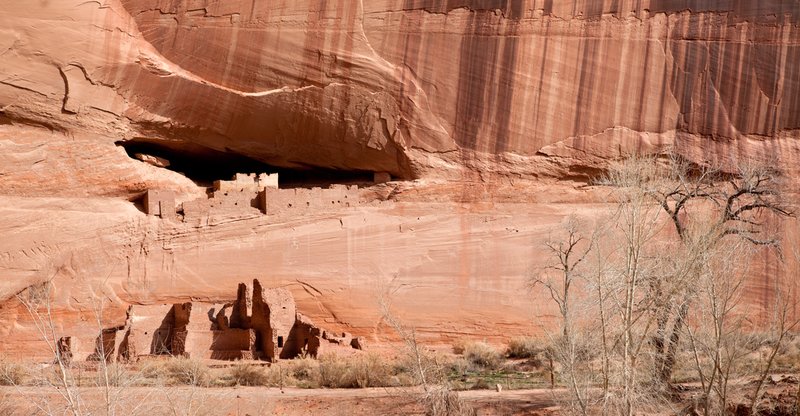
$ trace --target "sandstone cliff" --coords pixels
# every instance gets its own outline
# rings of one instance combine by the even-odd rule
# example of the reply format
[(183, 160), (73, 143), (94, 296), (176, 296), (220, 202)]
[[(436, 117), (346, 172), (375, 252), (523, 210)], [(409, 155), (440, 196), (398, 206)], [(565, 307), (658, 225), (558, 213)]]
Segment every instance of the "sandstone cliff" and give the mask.
[[(293, 290), (300, 309), (315, 319), (379, 339), (385, 334), (374, 303), (382, 287), (398, 287), (396, 305), (425, 332), (441, 335), (503, 336), (530, 330), (531, 299), (520, 295), (527, 271), (542, 262), (538, 242), (568, 213), (596, 218), (602, 197), (584, 182), (608, 160), (634, 149), (669, 145), (691, 159), (728, 163), (747, 158), (775, 163), (797, 179), (800, 153), (800, 0), (342, 0), (338, 1), (260, 0), (55, 0), (26, 2), (0, 1), (0, 196), (0, 297), (8, 300), (0, 324), (2, 335), (34, 340), (12, 295), (37, 282), (53, 278), (64, 326), (86, 326), (87, 299), (103, 295), (117, 321), (125, 304), (224, 298), (233, 283), (254, 278)], [(290, 171), (321, 167), (354, 174), (386, 172), (403, 182), (373, 187), (374, 198), (391, 201), (346, 210), (274, 217), (236, 215), (193, 223), (169, 222), (144, 215), (132, 202), (148, 189), (172, 189), (180, 202), (204, 197), (205, 191), (185, 168), (165, 169), (128, 156), (132, 149), (145, 149), (156, 157), (179, 157), (189, 169), (236, 157)], [(766, 255), (754, 276), (752, 298), (765, 303), (776, 260)], [(784, 236), (794, 236), (794, 226), (784, 225)]]

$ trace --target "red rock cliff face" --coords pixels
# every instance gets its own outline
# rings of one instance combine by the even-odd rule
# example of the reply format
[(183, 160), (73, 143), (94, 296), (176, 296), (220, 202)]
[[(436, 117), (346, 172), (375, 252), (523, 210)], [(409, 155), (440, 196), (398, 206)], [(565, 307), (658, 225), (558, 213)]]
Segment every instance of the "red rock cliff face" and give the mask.
[[(372, 1), (368, 2), (236, 1), (231, 2), (128, 0), (103, 4), (60, 1), (38, 6), (5, 6), (8, 52), (18, 57), (4, 63), (14, 77), (4, 84), (4, 100), (28, 95), (42, 107), (12, 105), (4, 110), (9, 117), (35, 120), (68, 131), (86, 127), (104, 134), (109, 126), (91, 128), (99, 118), (118, 122), (119, 138), (143, 137), (185, 147), (190, 144), (243, 153), (280, 166), (307, 165), (387, 171), (403, 177), (449, 174), (429, 157), (464, 150), (487, 154), (513, 153), (530, 156), (554, 146), (578, 150), (614, 147), (614, 143), (637, 141), (645, 135), (652, 141), (667, 141), (712, 154), (734, 151), (748, 141), (783, 137), (799, 127), (798, 92), (797, 2), (688, 1)], [(776, 139), (756, 146), (763, 152), (775, 151)], [(700, 138), (713, 137), (715, 146), (694, 143)], [(82, 114), (104, 111), (103, 117)]]
[[(541, 254), (533, 244), (572, 211), (596, 218), (598, 196), (572, 186), (609, 160), (633, 149), (669, 145), (691, 159), (731, 162), (746, 158), (774, 162), (797, 178), (800, 128), (800, 1), (690, 0), (371, 0), (303, 1), (119, 0), (97, 1), (54, 0), (0, 3), (0, 196), (0, 230), (8, 237), (0, 245), (1, 291), (5, 299), (26, 286), (55, 276), (62, 289), (78, 281), (105, 282), (108, 299), (119, 304), (223, 295), (232, 282), (268, 274), (274, 285), (290, 286), (314, 319), (328, 319), (359, 334), (380, 333), (371, 286), (393, 277), (407, 285), (399, 305), (431, 332), (484, 335), (525, 329), (530, 301), (518, 296), (528, 270)], [(132, 160), (115, 142), (152, 144), (189, 157), (234, 153), (284, 168), (319, 167), (353, 171), (385, 171), (400, 179), (421, 179), (394, 189), (392, 206), (342, 214), (338, 220), (294, 217), (278, 223), (261, 218), (238, 218), (233, 222), (170, 226), (145, 216), (128, 202), (150, 188), (171, 188), (181, 201), (203, 196), (204, 191), (183, 175)], [(63, 307), (80, 310), (63, 290), (58, 297)]]

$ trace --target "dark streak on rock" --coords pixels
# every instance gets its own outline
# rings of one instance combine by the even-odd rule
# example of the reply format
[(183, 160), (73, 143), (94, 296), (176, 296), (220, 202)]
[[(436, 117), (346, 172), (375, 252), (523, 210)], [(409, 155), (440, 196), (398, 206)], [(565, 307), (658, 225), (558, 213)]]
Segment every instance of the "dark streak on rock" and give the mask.
[[(523, 5), (522, 1), (504, 0), (486, 0), (482, 1), (450, 0), (446, 1), (426, 0), (406, 0), (406, 9), (424, 9), (436, 12), (447, 12), (459, 8), (467, 8), (472, 11), (468, 19), (467, 30), (461, 40), (456, 105), (457, 109), (453, 137), (462, 148), (495, 153), (501, 153), (508, 149), (511, 136), (510, 121), (512, 110), (515, 75), (519, 39), (516, 35), (519, 22), (523, 17)], [(497, 18), (495, 10), (500, 10), (505, 18), (510, 20), (506, 36), (488, 36), (487, 29), (494, 26), (488, 23)], [(493, 140), (481, 140), (481, 134), (486, 126)]]

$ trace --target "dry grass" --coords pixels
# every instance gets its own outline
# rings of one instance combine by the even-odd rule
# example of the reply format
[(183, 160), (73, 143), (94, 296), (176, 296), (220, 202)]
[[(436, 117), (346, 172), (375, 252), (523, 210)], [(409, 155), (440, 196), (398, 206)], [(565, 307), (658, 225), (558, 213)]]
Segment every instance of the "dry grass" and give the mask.
[(7, 386), (16, 386), (25, 384), (30, 377), (30, 369), (23, 364), (3, 359), (0, 362), (0, 385)]
[(472, 342), (465, 345), (463, 355), (469, 362), (483, 369), (495, 369), (500, 367), (504, 363), (504, 358), (502, 354), (492, 346), (482, 342)]
[(330, 388), (353, 388), (384, 387), (393, 386), (392, 378), (395, 374), (392, 367), (379, 355), (371, 354), (365, 354), (345, 358), (335, 355), (325, 355), (319, 358), (319, 386)]
[(457, 393), (446, 387), (438, 386), (426, 392), (423, 402), (426, 409), (426, 414), (430, 416), (472, 416), (476, 415), (475, 409), (459, 397)]
[(242, 364), (237, 364), (227, 370), (233, 385), (244, 386), (268, 386), (270, 379), (262, 366), (246, 363)]
[(535, 358), (542, 350), (540, 341), (532, 337), (517, 337), (508, 342), (508, 358), (519, 358), (526, 359)]
[(145, 378), (162, 381), (167, 385), (178, 385), (205, 386), (209, 385), (211, 380), (210, 371), (207, 365), (199, 360), (180, 357), (174, 357), (162, 360), (154, 360), (147, 363), (141, 369), (142, 374)]
[(356, 388), (401, 386), (414, 384), (413, 379), (403, 366), (388, 362), (383, 357), (373, 354), (360, 354), (352, 356), (341, 356), (334, 354), (322, 355), (318, 360), (307, 358), (280, 361), (266, 367), (256, 364), (241, 363), (222, 370), (210, 383), (215, 386), (233, 386), (237, 385), (252, 386), (314, 388)]

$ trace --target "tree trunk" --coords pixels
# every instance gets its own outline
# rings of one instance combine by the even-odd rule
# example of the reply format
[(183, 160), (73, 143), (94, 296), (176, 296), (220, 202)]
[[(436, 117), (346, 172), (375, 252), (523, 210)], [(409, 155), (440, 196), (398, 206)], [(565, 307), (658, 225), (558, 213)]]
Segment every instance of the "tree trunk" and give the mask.
[(660, 378), (663, 383), (668, 384), (670, 383), (677, 357), (678, 348), (682, 331), (689, 311), (689, 305), (688, 301), (684, 301), (679, 310), (674, 322), (666, 353), (663, 360), (663, 366), (661, 367)]

